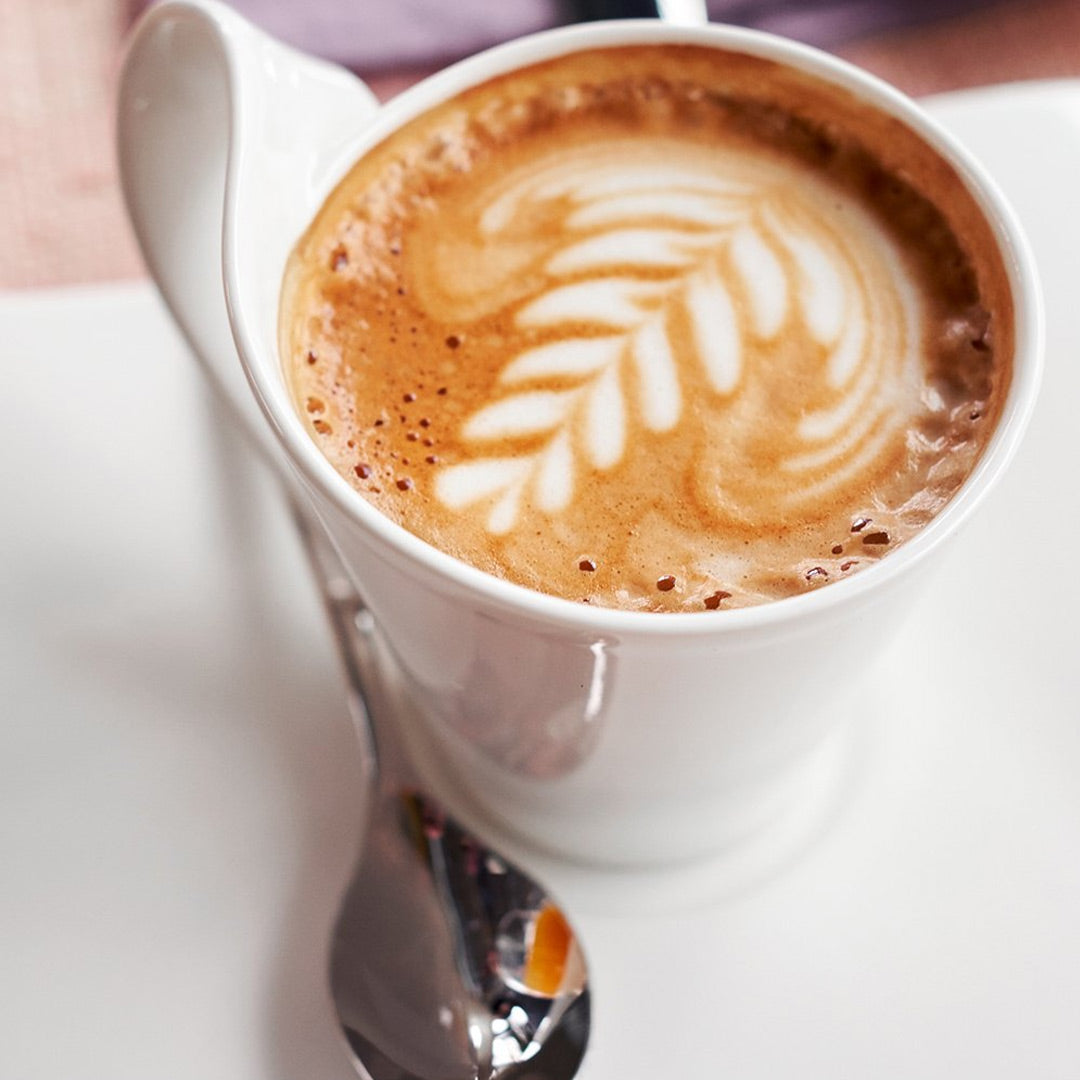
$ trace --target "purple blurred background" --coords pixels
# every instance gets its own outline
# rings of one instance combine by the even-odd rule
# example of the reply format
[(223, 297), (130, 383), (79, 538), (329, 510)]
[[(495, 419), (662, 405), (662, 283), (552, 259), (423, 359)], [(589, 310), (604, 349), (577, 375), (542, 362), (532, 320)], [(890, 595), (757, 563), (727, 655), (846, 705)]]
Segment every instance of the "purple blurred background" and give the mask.
[[(395, 0), (230, 0), (233, 6), (280, 39), (365, 73), (435, 66), (520, 35), (584, 18), (620, 5), (606, 0)], [(829, 49), (868, 34), (945, 18), (983, 5), (986, 0), (708, 0), (711, 20), (765, 29)]]

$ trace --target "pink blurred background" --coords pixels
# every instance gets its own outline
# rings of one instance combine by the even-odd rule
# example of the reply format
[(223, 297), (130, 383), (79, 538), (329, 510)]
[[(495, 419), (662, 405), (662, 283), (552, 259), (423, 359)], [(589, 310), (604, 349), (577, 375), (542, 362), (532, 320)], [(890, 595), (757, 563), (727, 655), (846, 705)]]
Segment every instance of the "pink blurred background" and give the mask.
[[(0, 288), (25, 288), (137, 278), (144, 273), (123, 215), (113, 157), (113, 101), (123, 42), (141, 4), (135, 0), (0, 0)], [(760, 26), (821, 45), (878, 73), (914, 95), (1023, 79), (1080, 76), (1080, 4), (1075, 0), (709, 0), (712, 18)], [(234, 5), (275, 34), (357, 68), (383, 99), (452, 59), (501, 40), (577, 17), (592, 0), (501, 0), (361, 0), (234, 0)]]

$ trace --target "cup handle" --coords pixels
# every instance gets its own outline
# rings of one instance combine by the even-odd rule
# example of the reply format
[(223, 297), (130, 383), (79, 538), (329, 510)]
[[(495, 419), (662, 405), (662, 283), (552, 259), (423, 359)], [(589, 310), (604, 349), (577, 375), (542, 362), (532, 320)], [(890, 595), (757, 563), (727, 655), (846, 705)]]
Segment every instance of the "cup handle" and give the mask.
[(258, 124), (270, 116), (291, 141), (280, 158), (324, 162), (376, 112), (379, 104), (367, 86), (344, 69), (309, 57), (278, 43), (217, 0), (169, 0), (150, 9), (137, 26), (127, 50), (120, 81), (117, 132), (121, 184), (128, 212), (147, 266), (208, 379), (253, 444), (287, 479), (292, 475), (248, 385), (233, 336), (223, 280), (223, 234), (225, 208), (240, 160), (253, 149), (242, 144), (258, 137)]

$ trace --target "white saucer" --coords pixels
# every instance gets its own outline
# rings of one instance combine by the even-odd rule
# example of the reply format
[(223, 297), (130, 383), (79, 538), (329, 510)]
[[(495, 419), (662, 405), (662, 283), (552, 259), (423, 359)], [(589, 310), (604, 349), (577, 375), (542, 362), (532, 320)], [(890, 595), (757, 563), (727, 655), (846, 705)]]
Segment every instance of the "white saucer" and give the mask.
[[(325, 942), (351, 860), (360, 803), (359, 768), (328, 637), (288, 524), (264, 478), (244, 467), (211, 416), (183, 347), (147, 285), (0, 297), (6, 380), (0, 407), (0, 714), (0, 1077), (21, 1080), (351, 1079), (325, 988)], [(1045, 388), (1027, 443), (1005, 483), (954, 546), (935, 590), (882, 670), (881, 688), (857, 722), (858, 756), (830, 820), (800, 857), (730, 883), (698, 873), (691, 895), (677, 881), (584, 881), (579, 873), (551, 883), (575, 901), (595, 985), (594, 1030), (582, 1075), (587, 1080), (714, 1076), (744, 1080), (998, 1080), (1073, 1080), (1080, 1075), (1080, 581), (1072, 547), (1080, 537), (1076, 436), (1080, 421), (1080, 82), (1011, 87), (939, 98), (932, 109), (984, 158), (1019, 208), (1040, 261), (1047, 294), (1049, 349)], [(620, 892), (614, 916), (603, 904), (604, 890)]]

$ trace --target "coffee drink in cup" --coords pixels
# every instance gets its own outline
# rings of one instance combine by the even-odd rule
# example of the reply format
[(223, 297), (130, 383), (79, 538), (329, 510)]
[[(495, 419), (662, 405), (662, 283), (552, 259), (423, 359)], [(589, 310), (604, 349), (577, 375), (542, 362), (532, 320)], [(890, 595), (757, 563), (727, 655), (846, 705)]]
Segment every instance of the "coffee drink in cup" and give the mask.
[(656, 45), (579, 52), (484, 83), (409, 122), (361, 158), (329, 198), (292, 256), (283, 287), (281, 349), (296, 406), (326, 458), (382, 513), (444, 552), (509, 581), (574, 601), (635, 610), (711, 612), (805, 593), (859, 572), (923, 528), (963, 484), (992, 435), (1010, 381), (1012, 304), (1005, 267), (985, 217), (956, 171), (903, 124), (831, 85), (768, 60), (696, 46)]

